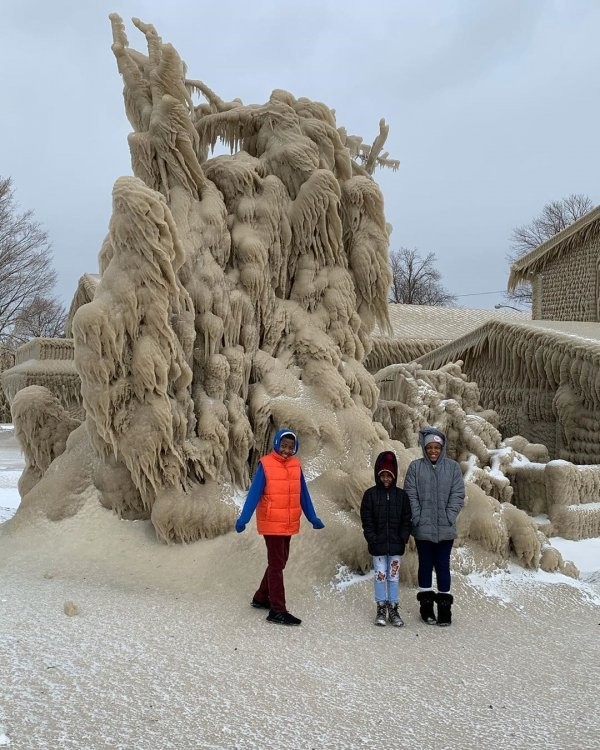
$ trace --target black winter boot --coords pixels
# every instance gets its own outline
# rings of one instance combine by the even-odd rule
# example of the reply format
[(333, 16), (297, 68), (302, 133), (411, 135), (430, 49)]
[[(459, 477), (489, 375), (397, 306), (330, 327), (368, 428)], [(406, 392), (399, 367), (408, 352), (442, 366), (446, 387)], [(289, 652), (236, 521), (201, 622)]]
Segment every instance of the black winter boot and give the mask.
[(421, 591), (416, 595), (420, 605), (420, 611), (421, 619), (427, 624), (431, 625), (436, 624), (436, 619), (434, 609), (435, 593), (432, 591)]
[(398, 611), (398, 603), (394, 603), (388, 602), (387, 606), (388, 612), (388, 617), (390, 624), (396, 627), (403, 627), (404, 623)]
[(377, 601), (377, 607), (376, 616), (374, 622), (375, 625), (380, 626), (385, 626), (387, 618), (387, 602), (383, 601)]
[(440, 626), (450, 626), (452, 621), (451, 608), (453, 601), (453, 596), (448, 593), (440, 593), (438, 592), (436, 596), (437, 606), (437, 624)]

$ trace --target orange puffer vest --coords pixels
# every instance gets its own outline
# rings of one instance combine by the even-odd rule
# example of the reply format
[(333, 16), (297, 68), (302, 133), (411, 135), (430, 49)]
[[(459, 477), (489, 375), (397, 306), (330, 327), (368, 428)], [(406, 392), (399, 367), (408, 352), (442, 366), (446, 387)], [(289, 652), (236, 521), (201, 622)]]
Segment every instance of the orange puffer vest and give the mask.
[(265, 475), (266, 482), (264, 491), (256, 511), (257, 529), (259, 534), (266, 535), (293, 535), (298, 533), (300, 528), (301, 506), (300, 500), (301, 482), (301, 463), (294, 455), (285, 459), (276, 452), (273, 451), (260, 459)]

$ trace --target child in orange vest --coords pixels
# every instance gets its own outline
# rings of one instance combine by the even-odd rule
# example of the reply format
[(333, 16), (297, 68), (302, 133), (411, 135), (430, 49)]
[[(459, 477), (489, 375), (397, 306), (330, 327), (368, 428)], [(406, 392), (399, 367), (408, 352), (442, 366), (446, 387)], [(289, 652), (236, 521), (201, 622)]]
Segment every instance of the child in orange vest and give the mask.
[(242, 533), (256, 509), (257, 532), (264, 536), (267, 549), (267, 568), (251, 603), (254, 608), (269, 609), (267, 621), (285, 625), (299, 625), (302, 621), (287, 611), (286, 606), (283, 573), (288, 557), (291, 536), (299, 532), (302, 511), (315, 530), (324, 528), (324, 524), (317, 516), (303, 475), (300, 461), (295, 456), (298, 449), (298, 438), (291, 430), (283, 429), (276, 433), (273, 443), (274, 450), (260, 459), (256, 473), (250, 486), (244, 506), (235, 524), (237, 533)]

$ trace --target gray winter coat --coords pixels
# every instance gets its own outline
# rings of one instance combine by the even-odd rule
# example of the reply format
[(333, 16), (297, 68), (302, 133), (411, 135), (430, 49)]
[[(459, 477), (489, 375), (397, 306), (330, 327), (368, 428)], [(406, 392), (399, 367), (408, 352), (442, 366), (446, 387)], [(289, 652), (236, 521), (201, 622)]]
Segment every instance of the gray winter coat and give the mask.
[[(419, 434), (419, 443), (423, 449), (423, 458), (412, 461), (407, 471), (404, 482), (404, 488), (410, 499), (413, 529), (412, 533), (415, 539), (436, 542), (455, 539), (457, 535), (456, 518), (464, 504), (465, 490), (462, 474), (459, 464), (446, 456), (446, 439), (443, 433), (432, 427), (424, 427)], [(444, 441), (441, 454), (435, 465), (431, 463), (424, 450), (424, 437), (429, 434), (439, 435)]]

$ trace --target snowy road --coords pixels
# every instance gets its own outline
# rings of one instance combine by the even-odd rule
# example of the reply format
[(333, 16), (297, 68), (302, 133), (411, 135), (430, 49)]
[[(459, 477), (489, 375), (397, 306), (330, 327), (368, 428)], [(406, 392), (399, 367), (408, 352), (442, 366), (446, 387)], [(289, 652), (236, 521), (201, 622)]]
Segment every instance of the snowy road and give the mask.
[[(294, 750), (397, 747), (410, 748), (596, 749), (598, 736), (597, 689), (600, 678), (597, 655), (598, 609), (581, 603), (574, 590), (548, 586), (532, 600), (522, 596), (515, 606), (501, 607), (464, 585), (458, 585), (456, 621), (450, 631), (419, 624), (413, 592), (405, 591), (402, 609), (407, 625), (402, 631), (373, 628), (369, 582), (336, 593), (326, 592), (297, 606), (305, 621), (297, 630), (268, 625), (262, 614), (251, 609), (242, 593), (231, 596), (213, 591), (206, 598), (155, 591), (136, 592), (80, 581), (10, 574), (2, 576), (2, 623), (0, 627), (0, 663), (2, 671), (0, 729), (13, 749), (71, 749), (174, 750), (208, 748), (249, 750), (280, 747)], [(65, 617), (62, 606), (70, 598), (81, 608), (78, 617)]]

